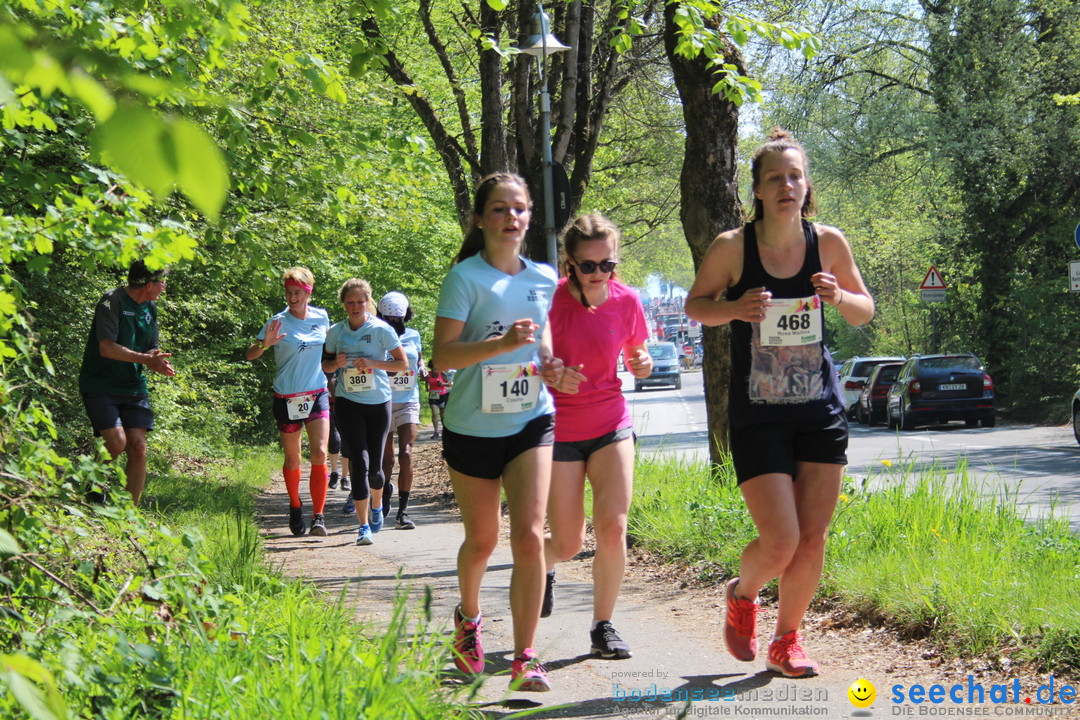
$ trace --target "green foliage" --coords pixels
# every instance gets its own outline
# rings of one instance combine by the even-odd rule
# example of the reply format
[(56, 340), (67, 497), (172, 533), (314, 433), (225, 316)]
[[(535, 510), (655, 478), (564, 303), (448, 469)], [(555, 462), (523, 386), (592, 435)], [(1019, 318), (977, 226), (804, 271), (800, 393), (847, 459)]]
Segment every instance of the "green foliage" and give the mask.
[[(725, 61), (725, 47), (731, 42), (743, 47), (753, 38), (779, 45), (789, 50), (798, 50), (806, 58), (811, 58), (821, 49), (821, 40), (808, 30), (784, 23), (778, 23), (731, 13), (722, 4), (706, 0), (680, 0), (675, 13), (678, 41), (675, 51), (678, 56), (690, 59), (703, 55), (713, 63), (717, 81), (711, 92), (724, 95), (726, 99), (739, 106), (748, 101), (760, 103), (763, 99), (761, 82), (741, 72), (739, 68)], [(721, 28), (716, 19), (722, 16), (724, 20)]]
[[(430, 631), (430, 597), (421, 597), (414, 609), (400, 596), (386, 629), (356, 628), (350, 611), (298, 582), (287, 582), (269, 569), (254, 518), (254, 500), (279, 457), (263, 450), (229, 461), (189, 458), (156, 468), (145, 515), (121, 504), (92, 510), (70, 496), (71, 485), (47, 498), (33, 493), (0, 509), (0, 523), (20, 532), (21, 546), (0, 531), (0, 638), (0, 715), (6, 718), (129, 717), (169, 717), (175, 714), (234, 719), (273, 715), (297, 718), (316, 705), (327, 718), (355, 718), (358, 711), (373, 717), (406, 716), (420, 718), (461, 717), (435, 676), (449, 653), (442, 634)], [(84, 471), (95, 465), (83, 458)]]
[[(58, 132), (63, 121), (52, 116), (52, 108), (74, 113), (90, 112), (99, 125), (97, 153), (107, 166), (163, 198), (177, 185), (193, 204), (211, 217), (217, 217), (227, 189), (227, 175), (220, 151), (202, 128), (177, 116), (151, 109), (201, 103), (196, 82), (198, 76), (220, 67), (221, 54), (227, 46), (241, 37), (245, 24), (239, 3), (180, 1), (159, 5), (157, 18), (148, 8), (126, 8), (108, 3), (84, 5), (23, 3), (21, 7), (9, 7), (0, 17), (0, 98), (3, 102), (3, 126), (8, 131), (25, 129)], [(200, 35), (209, 39), (194, 54), (188, 46), (189, 39)], [(134, 100), (117, 101), (118, 90)]]

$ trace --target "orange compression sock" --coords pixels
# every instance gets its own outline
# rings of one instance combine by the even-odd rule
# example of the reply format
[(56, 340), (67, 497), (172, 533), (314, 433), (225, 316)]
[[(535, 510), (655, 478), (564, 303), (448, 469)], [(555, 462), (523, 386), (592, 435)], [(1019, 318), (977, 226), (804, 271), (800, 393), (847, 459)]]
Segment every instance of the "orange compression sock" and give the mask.
[(311, 468), (309, 482), (309, 488), (312, 500), (314, 514), (320, 514), (324, 513), (328, 484), (328, 467), (325, 465), (312, 465)]
[(283, 467), (283, 473), (286, 489), (289, 497), (290, 507), (295, 508), (301, 507), (302, 505), (299, 495), (299, 489), (301, 477), (301, 469), (297, 468), (292, 470)]

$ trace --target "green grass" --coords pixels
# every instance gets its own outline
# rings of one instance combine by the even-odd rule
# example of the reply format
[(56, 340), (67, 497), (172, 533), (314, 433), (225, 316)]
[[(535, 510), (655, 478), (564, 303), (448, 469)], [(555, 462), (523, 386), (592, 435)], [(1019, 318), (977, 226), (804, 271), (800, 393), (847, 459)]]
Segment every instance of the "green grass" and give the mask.
[(711, 475), (706, 465), (654, 454), (646, 459), (639, 459), (635, 471), (635, 488), (628, 521), (628, 530), (635, 543), (675, 560), (694, 566), (701, 581), (715, 581), (736, 574), (742, 549), (756, 534), (730, 469), (722, 468)]
[[(258, 718), (302, 718), (316, 720), (354, 720), (358, 717), (432, 719), (473, 717), (474, 713), (464, 706), (473, 687), (450, 688), (439, 675), (449, 659), (448, 638), (431, 627), (430, 596), (412, 608), (401, 593), (386, 625), (358, 625), (343, 595), (334, 598), (281, 576), (269, 566), (255, 520), (255, 496), (281, 462), (276, 449), (250, 452), (228, 461), (203, 462), (175, 457), (154, 462), (141, 516), (128, 505), (112, 505), (67, 519), (69, 543), (81, 564), (67, 586), (88, 601), (53, 614), (30, 632), (32, 618), (4, 616), (2, 621), (23, 629), (5, 662), (19, 662), (25, 679), (6, 671), (0, 677), (0, 687), (23, 688), (22, 694), (0, 692), (0, 718), (153, 718), (223, 720)], [(27, 679), (54, 690), (50, 707)]]
[[(962, 466), (952, 471), (936, 468), (916, 476), (911, 469), (883, 468), (882, 489), (866, 492), (847, 481), (832, 526), (819, 599), (861, 621), (881, 623), (909, 636), (930, 638), (945, 651), (962, 656), (1004, 652), (1016, 660), (1034, 660), (1044, 668), (1080, 675), (1080, 541), (1063, 518), (1027, 520), (1014, 492), (986, 493)], [(718, 581), (737, 573), (741, 550), (756, 533), (728, 467), (711, 476), (705, 464), (663, 459), (639, 460), (629, 524), (635, 543), (694, 567), (703, 581)], [(765, 593), (775, 593), (775, 583)]]
[(183, 668), (183, 683), (176, 683), (172, 718), (314, 717), (319, 718), (420, 718), (467, 717), (437, 676), (449, 657), (443, 635), (429, 630), (429, 607), (407, 608), (402, 595), (387, 627), (357, 626), (352, 609), (344, 606), (343, 597), (328, 597), (297, 582), (284, 580), (268, 569), (254, 518), (254, 497), (281, 462), (275, 450), (249, 453), (204, 476), (169, 474), (156, 479), (152, 494), (162, 519), (204, 537), (202, 549), (212, 568), (213, 583), (233, 590), (224, 594), (212, 617), (199, 619), (202, 631), (176, 647), (171, 663)]

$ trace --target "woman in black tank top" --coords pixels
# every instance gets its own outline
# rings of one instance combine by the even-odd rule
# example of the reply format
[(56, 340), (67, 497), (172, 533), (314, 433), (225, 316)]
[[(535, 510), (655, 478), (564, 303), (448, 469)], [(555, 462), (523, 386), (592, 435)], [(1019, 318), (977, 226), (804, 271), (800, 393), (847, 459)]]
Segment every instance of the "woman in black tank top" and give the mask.
[(823, 564), (827, 531), (839, 493), (846, 459), (847, 423), (835, 371), (824, 341), (824, 305), (832, 306), (852, 325), (866, 324), (874, 315), (874, 303), (857, 269), (847, 241), (838, 229), (805, 221), (814, 211), (805, 150), (787, 133), (778, 129), (754, 154), (752, 165), (754, 208), (748, 224), (721, 234), (705, 256), (686, 301), (686, 315), (707, 325), (731, 324), (730, 447), (740, 489), (759, 534), (743, 551), (739, 576), (727, 583), (725, 641), (735, 658), (751, 662), (757, 656), (757, 593), (767, 581), (780, 577), (777, 621), (765, 667), (788, 677), (817, 676), (820, 667), (802, 649), (798, 629), (818, 585)]

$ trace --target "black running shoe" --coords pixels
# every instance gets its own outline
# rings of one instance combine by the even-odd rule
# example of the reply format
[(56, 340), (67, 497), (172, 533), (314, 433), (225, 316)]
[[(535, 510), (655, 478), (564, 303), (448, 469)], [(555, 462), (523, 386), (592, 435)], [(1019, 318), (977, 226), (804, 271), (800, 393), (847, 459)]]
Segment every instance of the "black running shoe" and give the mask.
[(592, 655), (607, 659), (629, 659), (632, 654), (628, 643), (622, 640), (609, 621), (602, 621), (597, 624), (596, 628), (590, 631), (591, 647)]
[(386, 481), (384, 487), (382, 503), (382, 513), (384, 518), (389, 517), (392, 497), (395, 489), (394, 483), (390, 481)]
[(415, 529), (416, 525), (409, 517), (407, 513), (400, 513), (396, 519), (396, 529), (407, 530)]
[(328, 489), (336, 489), (338, 484), (339, 473), (335, 471), (330, 473), (328, 481)]
[(307, 530), (307, 526), (303, 518), (303, 507), (296, 508), (290, 507), (289, 512), (289, 527), (293, 536), (301, 536), (305, 534)]
[(351, 491), (351, 484), (350, 479), (346, 476), (342, 476), (340, 480), (340, 488), (343, 492), (347, 492)]
[(553, 608), (553, 586), (555, 582), (555, 571), (553, 570), (546, 573), (546, 580), (545, 589), (540, 614), (541, 619), (548, 617), (552, 614)]
[(323, 537), (327, 535), (325, 524), (324, 514), (318, 513), (314, 514), (310, 529), (309, 535)]

